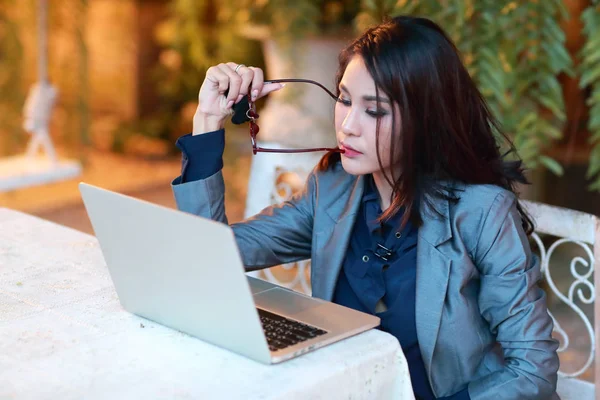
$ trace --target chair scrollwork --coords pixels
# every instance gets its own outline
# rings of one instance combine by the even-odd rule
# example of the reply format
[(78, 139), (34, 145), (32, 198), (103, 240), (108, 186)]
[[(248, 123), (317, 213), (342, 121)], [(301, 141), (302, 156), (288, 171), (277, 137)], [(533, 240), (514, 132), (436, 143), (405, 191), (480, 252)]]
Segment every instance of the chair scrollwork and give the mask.
[[(297, 262), (286, 264), (263, 270), (264, 278), (269, 281), (278, 285), (297, 290), (309, 295), (311, 294), (310, 275), (310, 260), (303, 260)], [(309, 171), (301, 168), (297, 168), (289, 169), (276, 166), (274, 183), (271, 195), (271, 203), (277, 204), (287, 200), (296, 193), (301, 190), (308, 175)]]
[[(575, 378), (582, 375), (593, 364), (595, 355), (595, 342), (594, 327), (591, 321), (578, 304), (578, 302), (585, 304), (593, 304), (595, 300), (595, 286), (593, 280), (594, 266), (594, 255), (589, 245), (581, 241), (567, 238), (560, 238), (551, 243), (547, 250), (544, 243), (538, 234), (534, 232), (531, 237), (537, 245), (539, 251), (542, 275), (551, 291), (558, 299), (572, 310), (583, 323), (587, 331), (590, 342), (589, 354), (583, 366), (574, 372), (559, 371), (559, 376)], [(570, 270), (573, 280), (570, 284), (566, 296), (557, 286), (552, 275), (552, 257), (560, 245), (573, 244), (583, 249), (585, 256), (575, 256), (570, 261)], [(557, 352), (565, 352), (570, 347), (570, 339), (568, 334), (550, 311), (554, 326), (554, 330), (559, 337), (561, 344)]]

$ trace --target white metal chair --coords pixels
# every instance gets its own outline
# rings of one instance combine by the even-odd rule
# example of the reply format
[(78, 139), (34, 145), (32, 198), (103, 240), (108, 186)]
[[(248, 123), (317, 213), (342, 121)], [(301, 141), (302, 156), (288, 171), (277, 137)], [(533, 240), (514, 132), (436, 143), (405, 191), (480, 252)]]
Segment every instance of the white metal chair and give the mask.
[[(594, 215), (559, 207), (528, 201), (522, 201), (523, 205), (535, 221), (535, 230), (532, 237), (537, 244), (541, 261), (541, 265), (543, 276), (550, 290), (549, 295), (554, 295), (574, 312), (574, 316), (581, 319), (587, 329), (590, 341), (589, 355), (584, 365), (577, 371), (570, 373), (564, 372), (563, 366), (559, 372), (558, 393), (562, 400), (575, 399), (579, 400), (599, 398), (595, 393), (595, 385), (578, 378), (588, 370), (596, 360), (594, 382), (600, 382), (600, 367), (597, 363), (600, 358), (600, 349), (596, 345), (596, 338), (600, 330), (600, 307), (595, 301), (600, 274), (594, 274), (594, 268), (600, 260), (600, 219)], [(550, 262), (553, 255), (558, 247), (567, 243), (571, 243), (581, 247), (585, 257), (575, 256), (570, 262), (570, 271), (573, 278), (566, 295), (558, 289), (552, 277), (552, 269), (555, 264)], [(550, 310), (551, 315), (555, 323), (555, 336), (562, 342), (559, 351), (559, 357), (568, 348), (570, 343), (568, 335)], [(594, 325), (576, 303), (593, 304), (594, 310)], [(539, 234), (554, 236), (553, 241), (547, 249)], [(585, 272), (581, 273), (582, 268)]]

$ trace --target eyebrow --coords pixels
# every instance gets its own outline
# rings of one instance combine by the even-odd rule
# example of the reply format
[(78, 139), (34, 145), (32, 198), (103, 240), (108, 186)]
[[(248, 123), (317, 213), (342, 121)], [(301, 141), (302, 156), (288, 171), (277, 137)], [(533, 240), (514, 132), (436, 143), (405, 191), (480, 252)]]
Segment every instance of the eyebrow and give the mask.
[[(379, 99), (379, 102), (384, 103), (391, 104), (390, 100), (386, 98), (379, 97), (371, 95), (364, 95), (366, 96), (362, 96), (362, 99), (366, 101), (378, 101)], [(340, 84), (340, 90), (349, 93), (349, 91), (345, 85), (341, 83)]]

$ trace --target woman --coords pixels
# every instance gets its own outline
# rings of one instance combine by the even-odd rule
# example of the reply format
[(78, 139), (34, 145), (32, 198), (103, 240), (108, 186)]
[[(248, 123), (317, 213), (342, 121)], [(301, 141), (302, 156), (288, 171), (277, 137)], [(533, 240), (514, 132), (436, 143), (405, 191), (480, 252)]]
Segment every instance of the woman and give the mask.
[[(415, 396), (422, 399), (555, 399), (558, 359), (544, 292), (536, 285), (541, 276), (538, 260), (532, 255), (527, 236), (533, 226), (519, 205), (514, 189), (515, 182), (525, 182), (520, 162), (505, 162), (493, 137), (497, 127), (483, 99), (460, 60), (457, 50), (445, 33), (430, 20), (400, 16), (365, 32), (341, 53), (337, 80), (339, 97), (335, 107), (335, 129), (338, 145), (345, 153), (328, 153), (309, 177), (304, 190), (288, 202), (268, 208), (255, 217), (232, 226), (246, 267), (253, 270), (312, 257), (312, 295), (380, 316), (382, 329), (398, 338), (409, 364)], [(172, 184), (179, 209), (225, 222), (221, 157), (224, 144), (223, 124), (235, 103), (249, 92), (254, 100), (283, 87), (279, 84), (264, 85), (262, 70), (229, 62), (209, 69), (199, 94), (199, 104), (192, 133), (177, 141), (184, 154), (182, 173)]]

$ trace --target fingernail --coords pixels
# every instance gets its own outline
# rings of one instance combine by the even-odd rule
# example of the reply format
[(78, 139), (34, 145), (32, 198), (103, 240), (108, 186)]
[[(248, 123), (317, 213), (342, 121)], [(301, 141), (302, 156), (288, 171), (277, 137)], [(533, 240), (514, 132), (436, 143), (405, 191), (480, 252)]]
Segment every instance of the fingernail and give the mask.
[(281, 89), (282, 88), (286, 86), (286, 83), (282, 83), (281, 85)]
[(258, 96), (258, 90), (256, 89), (252, 91), (252, 100), (256, 100), (256, 99)]
[(226, 108), (231, 108), (233, 106), (234, 102), (233, 100), (232, 100), (228, 102)]
[(245, 95), (242, 94), (238, 95), (238, 96), (235, 102), (236, 104), (240, 102), (240, 101), (244, 96)]

